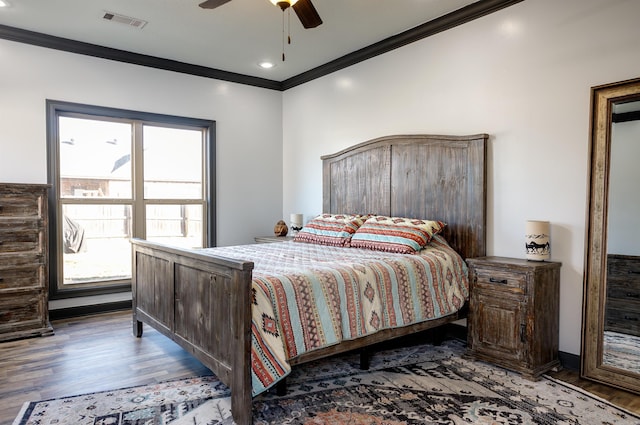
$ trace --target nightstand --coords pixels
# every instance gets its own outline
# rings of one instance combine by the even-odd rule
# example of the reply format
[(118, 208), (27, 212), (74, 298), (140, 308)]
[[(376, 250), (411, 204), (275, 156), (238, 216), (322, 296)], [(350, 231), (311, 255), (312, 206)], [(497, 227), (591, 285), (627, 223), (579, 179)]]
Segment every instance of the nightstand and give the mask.
[(267, 243), (280, 242), (291, 241), (295, 238), (291, 236), (278, 236), (272, 235), (274, 236), (259, 236), (254, 238), (255, 242), (258, 243)]
[(471, 290), (468, 324), (468, 347), (466, 355), (471, 358), (489, 362), (520, 373), (528, 379), (537, 380), (541, 374), (560, 366), (558, 355), (560, 262), (539, 262), (520, 259), (499, 257), (468, 258)]

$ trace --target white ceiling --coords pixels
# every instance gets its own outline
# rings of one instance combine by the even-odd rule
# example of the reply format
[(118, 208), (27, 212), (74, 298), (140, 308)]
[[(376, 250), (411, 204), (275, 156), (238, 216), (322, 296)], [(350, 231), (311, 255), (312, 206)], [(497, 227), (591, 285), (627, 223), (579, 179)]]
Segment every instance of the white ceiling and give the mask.
[[(473, 3), (478, 0), (312, 0), (324, 23), (315, 29), (304, 29), (292, 10), (290, 18), (291, 45), (285, 45), (286, 61), (281, 61), (283, 12), (267, 0), (234, 0), (216, 9), (208, 10), (197, 7), (201, 0), (8, 0), (11, 6), (0, 9), (0, 24), (16, 28), (93, 44), (270, 80), (282, 81)], [(141, 29), (103, 19), (104, 12), (111, 12), (149, 22)], [(261, 69), (257, 64), (265, 60), (273, 61), (277, 66), (268, 70)]]

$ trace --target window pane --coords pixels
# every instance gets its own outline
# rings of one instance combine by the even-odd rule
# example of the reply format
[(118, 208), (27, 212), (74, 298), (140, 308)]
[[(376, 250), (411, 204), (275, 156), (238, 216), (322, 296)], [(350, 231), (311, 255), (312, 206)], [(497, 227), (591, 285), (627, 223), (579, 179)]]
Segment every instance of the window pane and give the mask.
[(189, 130), (150, 126), (144, 126), (143, 132), (144, 160), (144, 193), (145, 199), (202, 199), (202, 132), (198, 130)]
[(93, 197), (120, 198), (131, 198), (131, 168), (131, 151), (132, 127), (129, 123), (108, 122), (96, 120), (65, 117), (59, 117), (59, 132), (60, 196), (64, 198)]
[(63, 280), (65, 285), (98, 281), (126, 279), (131, 277), (131, 246), (129, 240), (131, 236), (131, 205), (88, 205), (66, 204), (63, 207)]
[(203, 228), (202, 224), (203, 216), (203, 209), (201, 205), (147, 205), (146, 210), (146, 239), (157, 242), (188, 248), (201, 248), (203, 245)]

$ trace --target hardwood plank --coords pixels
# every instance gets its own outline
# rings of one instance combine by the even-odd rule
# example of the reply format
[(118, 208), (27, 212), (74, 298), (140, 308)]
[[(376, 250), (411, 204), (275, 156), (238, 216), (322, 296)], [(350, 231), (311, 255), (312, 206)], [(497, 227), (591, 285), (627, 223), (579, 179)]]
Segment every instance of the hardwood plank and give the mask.
[[(147, 384), (188, 377), (210, 375), (210, 371), (192, 356), (169, 339), (146, 326), (143, 338), (135, 338), (131, 333), (131, 311), (123, 311), (56, 321), (52, 322), (56, 335), (0, 343), (0, 425), (10, 425), (24, 402)], [(640, 396), (581, 379), (575, 371), (563, 370), (551, 374), (556, 378), (582, 388), (640, 415)]]
[(52, 322), (56, 335), (0, 343), (0, 425), (11, 424), (24, 402), (154, 383), (196, 376), (211, 375), (210, 371), (192, 356), (166, 337), (146, 326), (143, 338), (137, 338), (132, 335), (131, 311), (124, 311), (57, 321)]

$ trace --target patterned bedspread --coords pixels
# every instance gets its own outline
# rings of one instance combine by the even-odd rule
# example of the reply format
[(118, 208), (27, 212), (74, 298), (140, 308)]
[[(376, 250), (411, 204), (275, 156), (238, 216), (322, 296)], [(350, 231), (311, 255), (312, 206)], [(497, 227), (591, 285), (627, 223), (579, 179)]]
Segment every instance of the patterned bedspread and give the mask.
[(439, 235), (425, 249), (414, 255), (389, 253), (362, 249), (335, 247), (295, 242), (246, 245), (206, 249), (211, 253), (231, 258), (254, 261), (253, 280), (252, 333), (252, 386), (254, 396), (268, 389), (290, 372), (291, 368), (287, 360), (303, 353), (376, 332), (381, 329), (399, 327), (448, 315), (460, 309), (468, 297), (467, 267), (463, 260)]

